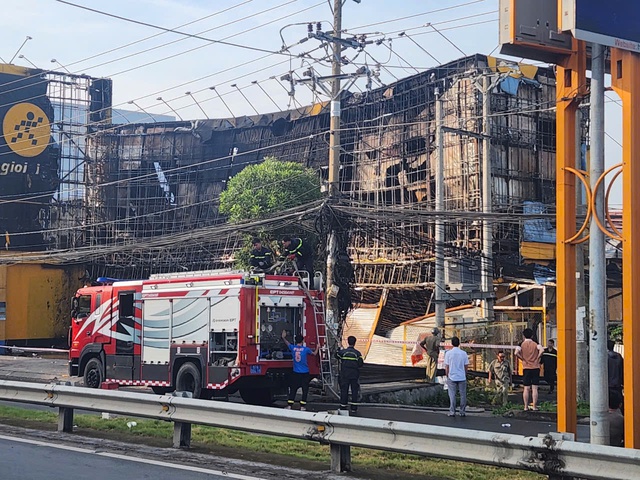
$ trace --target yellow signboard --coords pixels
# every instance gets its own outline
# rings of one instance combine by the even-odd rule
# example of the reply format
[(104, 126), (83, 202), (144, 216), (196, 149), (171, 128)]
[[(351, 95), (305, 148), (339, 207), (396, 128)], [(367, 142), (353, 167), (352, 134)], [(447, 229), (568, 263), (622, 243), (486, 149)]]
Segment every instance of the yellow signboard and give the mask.
[(48, 117), (42, 109), (32, 103), (24, 102), (15, 105), (8, 110), (3, 120), (3, 136), (8, 147), (17, 154), (23, 157), (35, 157), (42, 153), (46, 148), (50, 141), (51, 128)]

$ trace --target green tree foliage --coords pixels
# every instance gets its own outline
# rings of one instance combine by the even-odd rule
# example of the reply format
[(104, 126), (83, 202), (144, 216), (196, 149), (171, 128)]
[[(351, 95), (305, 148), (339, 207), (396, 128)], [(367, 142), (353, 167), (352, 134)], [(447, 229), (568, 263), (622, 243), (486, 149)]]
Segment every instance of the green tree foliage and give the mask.
[[(229, 220), (233, 223), (260, 218), (280, 211), (319, 199), (321, 196), (319, 179), (315, 171), (295, 162), (282, 162), (273, 157), (266, 157), (263, 163), (249, 166), (233, 177), (220, 197), (220, 212), (229, 216)], [(245, 235), (244, 247), (235, 253), (236, 267), (243, 269), (249, 268), (249, 258), (252, 247), (250, 239), (254, 236), (261, 237), (264, 245), (272, 249), (274, 253), (279, 251), (278, 237), (286, 233), (292, 235), (300, 234), (290, 227), (286, 229), (278, 229), (267, 231), (260, 229)], [(304, 240), (315, 244), (317, 240), (307, 233)]]
[(230, 180), (225, 191), (221, 193), (219, 209), (221, 213), (228, 215), (230, 221), (234, 223), (263, 217), (269, 214), (319, 199), (321, 195), (319, 179), (315, 171), (295, 162), (282, 162), (273, 157), (266, 157), (264, 161), (260, 164), (248, 166)]

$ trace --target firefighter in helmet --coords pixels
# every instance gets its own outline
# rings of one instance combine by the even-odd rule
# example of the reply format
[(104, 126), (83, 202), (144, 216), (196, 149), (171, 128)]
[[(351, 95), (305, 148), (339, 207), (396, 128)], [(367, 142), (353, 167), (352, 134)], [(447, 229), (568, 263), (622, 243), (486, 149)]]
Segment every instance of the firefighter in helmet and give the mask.
[(267, 247), (262, 245), (261, 239), (257, 237), (252, 239), (253, 248), (250, 254), (250, 266), (256, 270), (267, 271), (272, 267), (273, 263), (273, 254), (271, 250)]
[(286, 236), (282, 238), (283, 255), (290, 260), (295, 261), (297, 269), (300, 271), (304, 271), (308, 272), (310, 276), (313, 276), (313, 259), (310, 246), (300, 238), (294, 237)]

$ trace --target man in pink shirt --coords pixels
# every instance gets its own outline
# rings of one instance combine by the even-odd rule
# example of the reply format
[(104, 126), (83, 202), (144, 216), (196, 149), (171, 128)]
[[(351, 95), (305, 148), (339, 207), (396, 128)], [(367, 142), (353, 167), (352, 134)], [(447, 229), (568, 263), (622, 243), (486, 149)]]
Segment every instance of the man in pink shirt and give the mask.
[(538, 400), (538, 389), (540, 373), (540, 359), (545, 349), (532, 339), (533, 335), (533, 330), (527, 327), (523, 332), (524, 340), (521, 345), (516, 348), (515, 352), (515, 356), (519, 358), (523, 364), (523, 382), (524, 388), (523, 392), (524, 410), (529, 410), (529, 398), (532, 397), (533, 404), (531, 410), (538, 410), (537, 404)]

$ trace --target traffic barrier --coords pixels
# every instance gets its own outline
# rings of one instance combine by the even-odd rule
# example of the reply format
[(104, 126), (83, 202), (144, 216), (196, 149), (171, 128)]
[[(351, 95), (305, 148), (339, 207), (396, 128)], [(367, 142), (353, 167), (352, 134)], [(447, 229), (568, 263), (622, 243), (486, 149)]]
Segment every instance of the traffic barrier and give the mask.
[(409, 423), (352, 417), (330, 412), (305, 412), (194, 399), (165, 395), (160, 396), (140, 393), (103, 390), (53, 384), (38, 384), (0, 380), (0, 399), (5, 400), (46, 405), (59, 408), (58, 431), (72, 432), (74, 409), (78, 409), (156, 419), (174, 422), (174, 447), (189, 446), (191, 425), (196, 424), (307, 440), (330, 445), (332, 471), (350, 471), (350, 447), (358, 447), (497, 466), (546, 474), (553, 478), (567, 478), (635, 480), (640, 478), (640, 451), (636, 450), (574, 442), (553, 434), (535, 437), (478, 431)]

